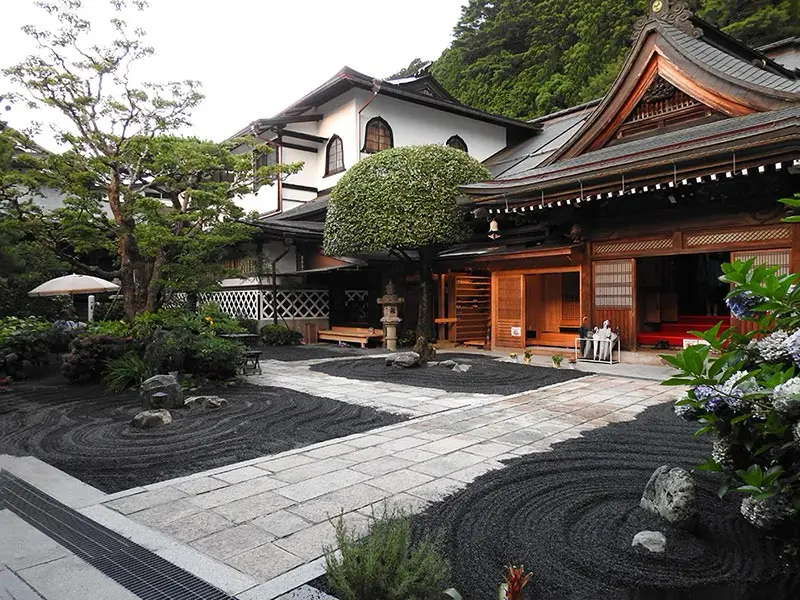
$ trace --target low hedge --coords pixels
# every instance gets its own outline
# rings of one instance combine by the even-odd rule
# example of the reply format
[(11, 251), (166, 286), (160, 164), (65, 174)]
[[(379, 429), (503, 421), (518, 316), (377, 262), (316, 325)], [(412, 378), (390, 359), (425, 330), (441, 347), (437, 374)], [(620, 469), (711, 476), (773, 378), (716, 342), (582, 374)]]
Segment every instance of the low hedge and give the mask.
[(270, 346), (276, 346), (295, 345), (300, 344), (303, 338), (301, 333), (290, 329), (281, 325), (268, 324), (261, 328), (261, 337), (265, 345)]

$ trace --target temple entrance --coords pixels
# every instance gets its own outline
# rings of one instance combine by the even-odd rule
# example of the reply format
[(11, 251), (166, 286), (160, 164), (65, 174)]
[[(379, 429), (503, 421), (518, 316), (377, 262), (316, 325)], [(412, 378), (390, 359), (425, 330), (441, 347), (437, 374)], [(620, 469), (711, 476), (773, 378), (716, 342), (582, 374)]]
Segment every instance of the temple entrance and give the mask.
[(722, 263), (730, 261), (730, 253), (726, 252), (708, 253), (637, 258), (636, 265), (638, 330), (637, 345), (663, 348), (684, 346), (684, 340), (694, 337), (687, 332), (694, 330), (705, 330), (721, 320), (726, 327), (730, 322), (730, 314), (725, 303), (725, 297), (730, 288), (719, 280)]
[(530, 274), (525, 276), (525, 345), (562, 346), (571, 346), (580, 326), (580, 276), (578, 272), (562, 272), (558, 273)]

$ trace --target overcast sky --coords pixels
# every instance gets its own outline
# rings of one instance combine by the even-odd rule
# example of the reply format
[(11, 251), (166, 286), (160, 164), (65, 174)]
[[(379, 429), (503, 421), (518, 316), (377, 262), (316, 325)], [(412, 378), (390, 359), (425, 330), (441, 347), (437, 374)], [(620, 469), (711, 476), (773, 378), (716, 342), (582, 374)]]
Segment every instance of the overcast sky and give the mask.
[[(152, 81), (200, 79), (206, 98), (194, 115), (191, 134), (220, 141), (255, 119), (271, 116), (333, 76), (344, 64), (374, 77), (387, 77), (417, 57), (433, 61), (448, 46), (464, 0), (151, 0), (144, 19), (148, 43), (156, 49), (156, 56), (147, 64), (146, 77)], [(0, 66), (6, 67), (25, 57), (34, 47), (20, 29), (23, 25), (41, 22), (42, 11), (34, 6), (34, 0), (0, 0)], [(31, 112), (18, 106), (2, 117), (18, 128), (25, 127), (30, 120), (51, 121), (42, 111)], [(83, 0), (91, 21), (105, 19), (107, 0)], [(0, 93), (10, 87), (0, 75)], [(46, 135), (39, 141), (48, 145)]]

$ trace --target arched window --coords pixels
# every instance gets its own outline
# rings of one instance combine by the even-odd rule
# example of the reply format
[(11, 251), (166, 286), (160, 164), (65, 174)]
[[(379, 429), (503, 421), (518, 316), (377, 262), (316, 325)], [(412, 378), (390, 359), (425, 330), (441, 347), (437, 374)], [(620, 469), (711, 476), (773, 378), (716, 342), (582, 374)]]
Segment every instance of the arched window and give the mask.
[(446, 145), (460, 150), (468, 154), (468, 148), (466, 143), (461, 137), (457, 135), (453, 135), (446, 141)]
[(327, 145), (326, 154), (326, 165), (325, 176), (327, 176), (339, 173), (345, 170), (343, 155), (343, 144), (341, 139), (338, 135), (333, 135)]
[(389, 148), (393, 147), (393, 133), (388, 123), (380, 117), (374, 117), (368, 121), (366, 128), (365, 142), (363, 152), (370, 153), (374, 153)]

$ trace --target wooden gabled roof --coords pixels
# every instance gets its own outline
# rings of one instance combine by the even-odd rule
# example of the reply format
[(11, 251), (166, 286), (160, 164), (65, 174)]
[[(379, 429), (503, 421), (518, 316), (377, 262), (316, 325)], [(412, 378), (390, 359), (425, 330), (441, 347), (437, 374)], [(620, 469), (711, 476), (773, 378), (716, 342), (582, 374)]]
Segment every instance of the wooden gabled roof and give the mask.
[(687, 126), (711, 120), (783, 109), (800, 104), (800, 80), (797, 75), (754, 50), (736, 41), (693, 15), (683, 1), (653, 0), (649, 15), (638, 23), (635, 43), (618, 77), (600, 104), (573, 137), (543, 163), (551, 164), (596, 150), (619, 141), (621, 133), (642, 111), (646, 112), (653, 103), (671, 99), (667, 110), (676, 113), (672, 121), (662, 119), (657, 126), (671, 128), (680, 127), (682, 117)]

